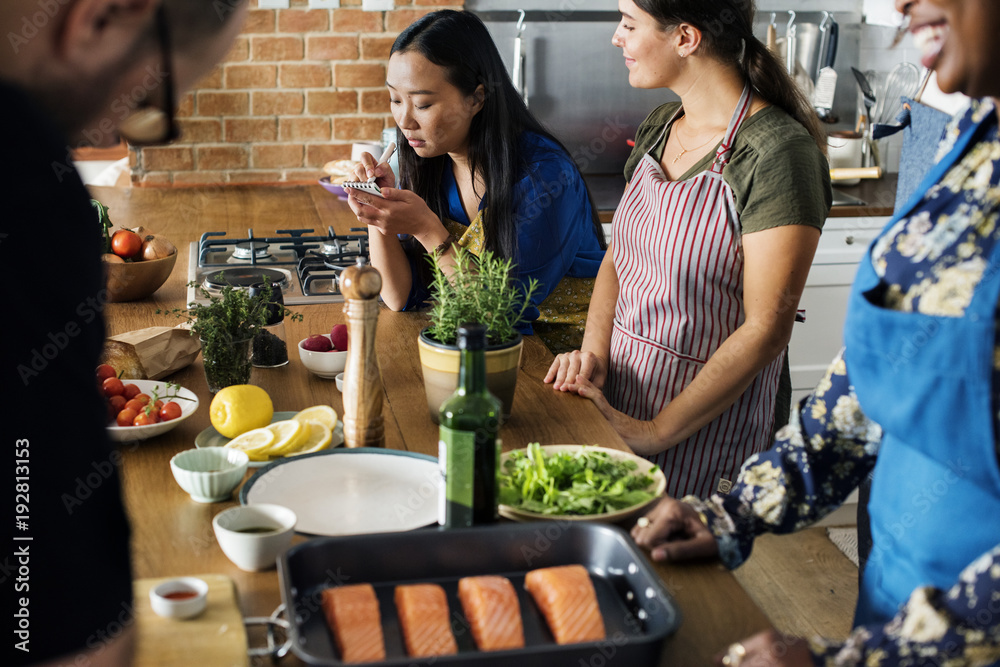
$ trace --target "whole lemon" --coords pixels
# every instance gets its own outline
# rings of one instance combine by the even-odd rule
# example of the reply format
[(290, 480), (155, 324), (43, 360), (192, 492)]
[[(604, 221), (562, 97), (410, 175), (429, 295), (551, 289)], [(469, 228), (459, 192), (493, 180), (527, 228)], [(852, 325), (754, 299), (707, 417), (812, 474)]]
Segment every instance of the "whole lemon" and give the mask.
[(219, 391), (212, 400), (210, 407), (210, 419), (213, 427), (224, 437), (232, 438), (254, 429), (266, 426), (270, 423), (273, 416), (273, 405), (268, 393), (259, 387), (251, 385), (232, 385)]

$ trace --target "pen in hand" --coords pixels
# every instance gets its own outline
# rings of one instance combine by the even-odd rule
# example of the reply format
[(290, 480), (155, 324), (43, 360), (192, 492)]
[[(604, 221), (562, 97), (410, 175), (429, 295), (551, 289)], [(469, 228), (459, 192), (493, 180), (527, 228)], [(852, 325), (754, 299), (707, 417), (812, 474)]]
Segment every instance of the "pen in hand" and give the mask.
[[(387, 163), (393, 154), (396, 148), (396, 144), (394, 142), (390, 142), (376, 164), (376, 168), (380, 164)], [(376, 179), (375, 175), (372, 175), (368, 180), (369, 183), (373, 183)]]

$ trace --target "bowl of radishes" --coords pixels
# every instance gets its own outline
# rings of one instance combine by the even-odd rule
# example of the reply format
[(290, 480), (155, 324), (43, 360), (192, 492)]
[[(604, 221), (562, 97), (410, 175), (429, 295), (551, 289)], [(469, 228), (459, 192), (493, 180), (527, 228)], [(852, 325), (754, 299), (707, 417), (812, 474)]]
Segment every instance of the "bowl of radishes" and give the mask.
[(314, 334), (300, 341), (298, 345), (300, 359), (307, 369), (319, 377), (326, 379), (333, 379), (345, 369), (347, 357), (348, 339), (346, 324), (338, 324), (332, 329), (330, 334)]

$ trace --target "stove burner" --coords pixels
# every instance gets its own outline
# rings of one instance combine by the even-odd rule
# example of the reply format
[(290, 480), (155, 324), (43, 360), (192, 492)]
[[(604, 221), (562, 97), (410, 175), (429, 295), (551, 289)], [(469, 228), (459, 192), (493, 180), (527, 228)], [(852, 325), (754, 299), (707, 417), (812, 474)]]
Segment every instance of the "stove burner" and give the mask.
[(253, 240), (236, 243), (232, 254), (233, 258), (243, 260), (250, 260), (252, 257), (256, 259), (263, 259), (271, 257), (268, 243)]
[(257, 283), (268, 281), (281, 285), (283, 291), (288, 287), (288, 276), (281, 271), (250, 266), (241, 267), (224, 269), (210, 273), (206, 276), (204, 281), (206, 288), (219, 290), (228, 285), (235, 287), (248, 288)]

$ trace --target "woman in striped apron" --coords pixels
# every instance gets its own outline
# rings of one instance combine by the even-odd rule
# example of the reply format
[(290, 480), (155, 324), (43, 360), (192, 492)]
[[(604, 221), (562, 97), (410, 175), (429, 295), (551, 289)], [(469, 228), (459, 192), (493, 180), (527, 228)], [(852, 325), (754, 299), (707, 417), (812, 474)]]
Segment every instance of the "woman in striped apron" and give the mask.
[(611, 246), (598, 275), (581, 350), (559, 355), (545, 378), (558, 390), (575, 392), (594, 401), (633, 450), (660, 465), (668, 477), (667, 493), (677, 496), (727, 490), (744, 459), (771, 443), (779, 382), (798, 301), (830, 203), (828, 166), (821, 150), (825, 142), (812, 111), (778, 63), (752, 34), (753, 7), (736, 0), (619, 0), (622, 19), (612, 42), (623, 50), (633, 87), (672, 89), (682, 101), (657, 108), (638, 130), (635, 150), (625, 170), (629, 182), (614, 219)]

